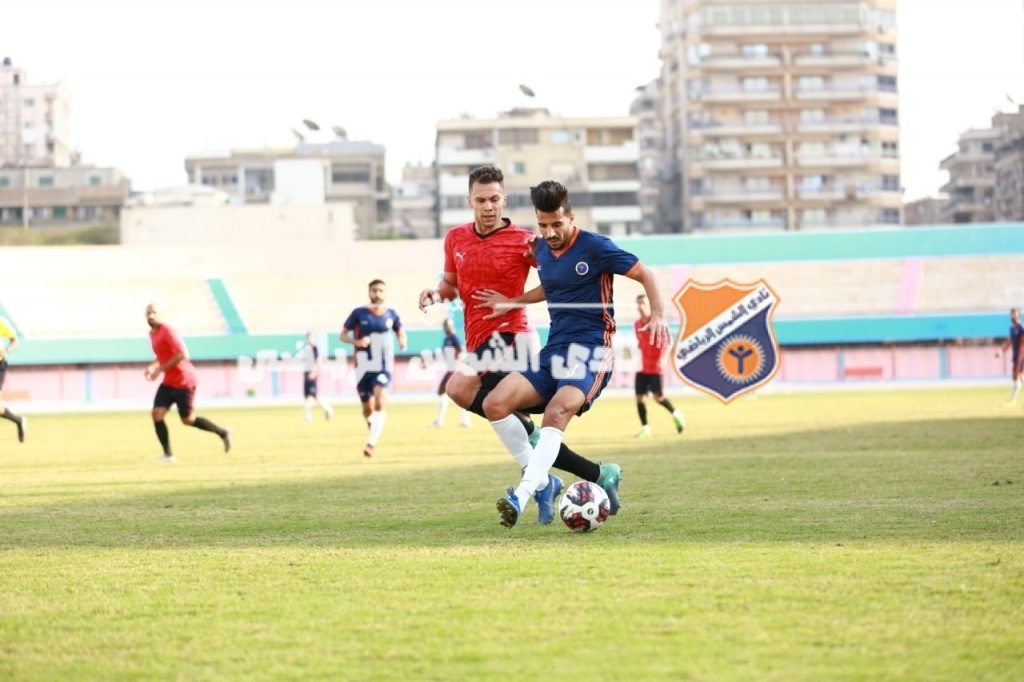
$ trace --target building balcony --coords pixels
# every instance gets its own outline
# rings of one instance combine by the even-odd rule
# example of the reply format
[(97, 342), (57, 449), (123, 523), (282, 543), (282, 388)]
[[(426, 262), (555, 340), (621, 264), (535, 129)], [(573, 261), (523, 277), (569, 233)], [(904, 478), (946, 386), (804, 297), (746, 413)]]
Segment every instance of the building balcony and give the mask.
[(727, 87), (717, 87), (690, 94), (690, 100), (714, 103), (740, 103), (763, 102), (772, 102), (780, 100), (782, 93), (782, 88), (777, 85), (762, 89), (746, 89), (738, 87), (731, 88)]
[(491, 148), (475, 149), (459, 149), (444, 147), (437, 148), (437, 162), (439, 166), (452, 165), (460, 165), (465, 166), (469, 165), (476, 166), (494, 162), (495, 151)]
[(754, 190), (739, 186), (734, 187), (717, 187), (704, 191), (699, 195), (706, 205), (727, 205), (731, 204), (748, 205), (761, 205), (783, 203), (785, 194), (781, 188), (775, 188), (760, 190)]
[(783, 162), (781, 155), (775, 156), (725, 156), (715, 157), (711, 156), (691, 157), (691, 167), (707, 170), (749, 170), (782, 168)]
[(816, 101), (832, 102), (843, 101), (858, 101), (866, 99), (888, 98), (894, 101), (898, 100), (898, 95), (896, 91), (880, 89), (877, 85), (835, 85), (818, 88), (796, 88), (794, 95), (796, 99), (803, 102)]
[(622, 180), (604, 180), (596, 181), (592, 180), (586, 183), (586, 190), (593, 193), (604, 192), (639, 192), (641, 188), (641, 184), (639, 179), (626, 179)]
[(887, 56), (878, 56), (872, 57), (865, 52), (855, 51), (840, 51), (821, 54), (799, 54), (794, 57), (794, 64), (799, 67), (805, 67), (816, 70), (821, 69), (831, 70), (848, 68), (855, 69), (876, 66), (891, 66), (895, 69), (897, 62), (895, 58)]
[(995, 174), (983, 176), (963, 176), (952, 178), (940, 188), (940, 192), (950, 195), (954, 195), (959, 191), (972, 190), (976, 188), (993, 188), (995, 185)]
[(11, 207), (19, 207), (23, 205), (36, 206), (120, 206), (125, 204), (130, 193), (128, 186), (98, 186), (62, 187), (29, 187), (26, 191), (19, 187), (8, 187), (0, 188), (0, 206)]
[(695, 226), (696, 231), (711, 230), (741, 230), (745, 231), (756, 230), (773, 230), (785, 228), (785, 220), (781, 218), (755, 219), (747, 219), (738, 218), (734, 219), (711, 219), (705, 220), (702, 224)]
[(799, 24), (789, 24), (781, 25), (777, 23), (753, 24), (746, 23), (726, 24), (705, 23), (701, 28), (701, 35), (711, 37), (731, 37), (752, 38), (760, 36), (775, 39), (792, 36), (841, 36), (845, 35), (854, 36), (866, 34), (875, 34), (878, 27), (874, 25), (868, 25), (861, 22), (849, 22), (845, 23)]
[(688, 124), (688, 136), (692, 139), (699, 140), (712, 135), (716, 137), (728, 136), (733, 137), (779, 136), (783, 129), (782, 123), (778, 121), (773, 121), (765, 123), (748, 123), (741, 119), (719, 119), (710, 121), (692, 122)]
[(840, 153), (836, 152), (810, 153), (797, 153), (795, 158), (797, 166), (806, 167), (849, 168), (873, 165), (879, 163), (883, 157), (877, 153)]
[(778, 69), (782, 63), (779, 55), (752, 56), (746, 56), (739, 54), (726, 55), (711, 55), (701, 59), (699, 68), (708, 71), (721, 71), (737, 70), (746, 72), (761, 69)]
[(634, 205), (632, 206), (599, 206), (590, 208), (591, 221), (595, 223), (638, 222), (642, 219), (642, 213), (639, 206)]
[(897, 126), (897, 120), (882, 120), (877, 117), (872, 118), (866, 117), (832, 117), (817, 121), (799, 121), (792, 124), (792, 128), (799, 134), (848, 134), (859, 133), (869, 129), (878, 128), (882, 126)]
[(587, 146), (583, 148), (583, 158), (588, 163), (635, 163), (640, 158), (639, 147), (635, 141), (631, 141), (618, 145), (596, 146)]
[(949, 169), (953, 167), (980, 164), (992, 164), (995, 160), (995, 154), (991, 152), (984, 152), (979, 150), (977, 151), (957, 152), (944, 158), (940, 163), (940, 169)]

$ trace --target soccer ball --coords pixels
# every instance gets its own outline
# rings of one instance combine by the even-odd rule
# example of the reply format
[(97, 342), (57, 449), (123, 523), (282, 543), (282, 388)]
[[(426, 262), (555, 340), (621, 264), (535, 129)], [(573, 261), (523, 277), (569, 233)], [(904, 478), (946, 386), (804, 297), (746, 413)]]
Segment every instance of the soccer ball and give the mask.
[(567, 487), (561, 498), (559, 505), (559, 513), (566, 526), (575, 532), (590, 532), (599, 529), (608, 517), (610, 512), (610, 503), (607, 493), (598, 484), (588, 481), (579, 481)]

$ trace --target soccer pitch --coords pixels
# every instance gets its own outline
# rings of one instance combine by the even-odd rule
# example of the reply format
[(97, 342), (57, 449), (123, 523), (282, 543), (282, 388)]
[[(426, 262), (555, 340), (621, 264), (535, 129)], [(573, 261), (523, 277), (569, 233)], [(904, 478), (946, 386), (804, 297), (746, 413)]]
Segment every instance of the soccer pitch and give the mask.
[(566, 443), (590, 457), (623, 465), (622, 511), (592, 535), (573, 534), (560, 524), (537, 527), (533, 503), (511, 532), (498, 525), (495, 503), (519, 472), (482, 418), (462, 430), (453, 406), (444, 430), (429, 429), (434, 403), (392, 404), (376, 458), (368, 462), (359, 454), (367, 431), (356, 405), (338, 407), (331, 422), (303, 423), (301, 409), (200, 409), (198, 413), (234, 428), (234, 450), (225, 456), (216, 437), (168, 420), (177, 463), (163, 464), (145, 403), (134, 413), (32, 416), (28, 443), (17, 445), (11, 428), (0, 431), (0, 680), (72, 680), (514, 680), (574, 678), (618, 680), (1024, 680), (1024, 410), (1003, 408), (1001, 387), (773, 394), (722, 405), (707, 397), (675, 399), (687, 416), (687, 433), (676, 435), (667, 412), (647, 401), (653, 438), (634, 440), (639, 424), (632, 399), (607, 398), (569, 426)]

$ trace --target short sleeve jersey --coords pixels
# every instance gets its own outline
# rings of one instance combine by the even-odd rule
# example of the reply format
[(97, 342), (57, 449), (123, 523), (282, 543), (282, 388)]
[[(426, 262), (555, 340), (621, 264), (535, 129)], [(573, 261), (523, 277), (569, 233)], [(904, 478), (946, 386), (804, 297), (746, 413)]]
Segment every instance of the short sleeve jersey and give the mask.
[(538, 240), (536, 251), (537, 267), (548, 305), (551, 322), (547, 346), (577, 343), (590, 346), (609, 346), (616, 329), (613, 302), (613, 275), (627, 275), (639, 262), (636, 256), (620, 248), (610, 239), (602, 235), (578, 229), (569, 248), (556, 257), (545, 241)]
[(368, 306), (363, 306), (353, 310), (345, 321), (343, 327), (351, 332), (356, 339), (371, 337), (370, 347), (358, 349), (356, 355), (359, 362), (381, 362), (382, 371), (391, 371), (393, 367), (394, 348), (393, 333), (402, 330), (402, 324), (399, 314), (391, 308), (372, 308)]
[(641, 331), (641, 327), (646, 323), (639, 319), (634, 322), (634, 328), (642, 361), (640, 371), (641, 374), (663, 375), (663, 360), (665, 356), (664, 349), (659, 348), (652, 343), (651, 338), (651, 334), (647, 331)]
[(481, 289), (492, 289), (510, 298), (519, 297), (523, 292), (533, 261), (528, 244), (533, 232), (510, 223), (486, 235), (478, 234), (472, 222), (452, 228), (445, 236), (445, 273), (455, 273), (459, 295), (463, 302), (467, 349), (475, 350), (487, 343), (494, 333), (518, 333), (531, 331), (525, 309), (514, 309), (499, 317), (491, 320), (482, 319), (491, 313), (490, 308), (475, 308), (472, 294)]
[(316, 362), (319, 356), (318, 348), (316, 344), (306, 343), (300, 351), (300, 355), (302, 362), (304, 373), (312, 373), (316, 368)]
[[(150, 334), (151, 345), (158, 363), (163, 365), (179, 352), (187, 350), (181, 338), (172, 328), (165, 324), (161, 324), (155, 329), (151, 329)], [(175, 388), (195, 388), (196, 384), (195, 368), (187, 357), (169, 369), (164, 372), (162, 383)]]
[(0, 339), (10, 339), (15, 337), (16, 335), (10, 322), (6, 318), (0, 317)]
[(1021, 323), (1011, 324), (1009, 332), (1010, 347), (1014, 358), (1018, 358), (1024, 350), (1022, 346), (1022, 341), (1024, 341), (1024, 327)]

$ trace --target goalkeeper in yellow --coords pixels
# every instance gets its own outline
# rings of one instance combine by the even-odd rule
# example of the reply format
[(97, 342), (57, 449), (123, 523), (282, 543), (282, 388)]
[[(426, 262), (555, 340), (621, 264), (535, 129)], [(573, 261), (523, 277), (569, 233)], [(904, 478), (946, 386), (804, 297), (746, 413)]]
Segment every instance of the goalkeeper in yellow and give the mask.
[(3, 387), (8, 365), (8, 355), (18, 344), (18, 338), (7, 318), (0, 317), (0, 418), (14, 422), (17, 428), (17, 434), (19, 442), (25, 442), (27, 418), (16, 415), (6, 408), (3, 402)]

